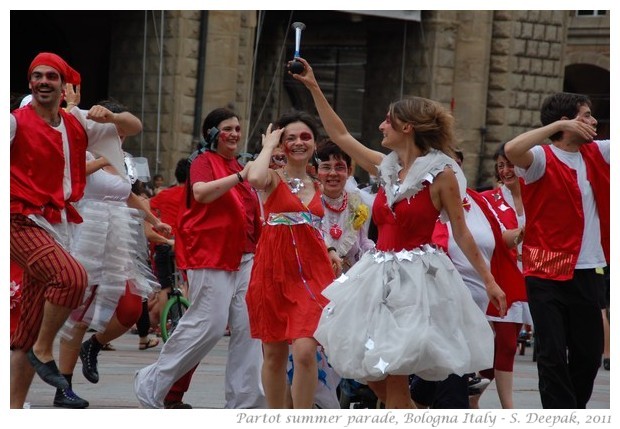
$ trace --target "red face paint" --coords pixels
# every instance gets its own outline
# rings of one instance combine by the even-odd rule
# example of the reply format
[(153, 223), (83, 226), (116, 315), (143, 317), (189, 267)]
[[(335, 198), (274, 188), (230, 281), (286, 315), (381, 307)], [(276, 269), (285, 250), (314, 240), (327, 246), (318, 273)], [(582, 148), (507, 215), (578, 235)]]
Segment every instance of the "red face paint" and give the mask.
[(312, 134), (308, 132), (301, 132), (298, 137), (293, 134), (287, 135), (285, 139), (286, 144), (287, 143), (292, 143), (296, 142), (299, 137), (299, 141), (306, 142), (312, 140), (313, 138)]

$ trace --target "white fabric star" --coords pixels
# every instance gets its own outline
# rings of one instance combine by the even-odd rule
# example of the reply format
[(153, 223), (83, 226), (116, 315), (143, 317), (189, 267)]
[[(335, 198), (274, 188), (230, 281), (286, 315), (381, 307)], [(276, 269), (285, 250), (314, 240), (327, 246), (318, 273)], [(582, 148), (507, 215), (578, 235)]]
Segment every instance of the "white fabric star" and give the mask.
[(398, 260), (401, 261), (405, 260), (412, 261), (413, 257), (412, 252), (408, 251), (403, 249), (395, 255)]
[(365, 344), (366, 349), (369, 350), (373, 350), (375, 347), (374, 341), (370, 338), (368, 338), (367, 342)]
[(379, 360), (379, 362), (372, 368), (376, 368), (378, 369), (384, 374), (385, 374), (385, 370), (389, 365), (389, 363), (384, 361), (381, 357)]

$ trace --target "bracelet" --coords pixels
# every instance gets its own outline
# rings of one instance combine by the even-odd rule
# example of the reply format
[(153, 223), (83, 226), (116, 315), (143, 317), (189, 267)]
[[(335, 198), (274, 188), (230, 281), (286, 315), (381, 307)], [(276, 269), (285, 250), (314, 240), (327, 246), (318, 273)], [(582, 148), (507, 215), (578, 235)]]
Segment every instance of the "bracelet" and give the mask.
[(327, 250), (328, 253), (332, 251), (337, 252), (336, 248), (334, 247), (328, 247)]
[(239, 181), (239, 183), (243, 183), (244, 181), (243, 177), (241, 176), (240, 172), (236, 172), (236, 175)]
[(521, 235), (521, 233), (520, 233), (516, 235), (513, 241), (513, 244), (516, 246), (522, 241), (520, 240), (519, 239)]

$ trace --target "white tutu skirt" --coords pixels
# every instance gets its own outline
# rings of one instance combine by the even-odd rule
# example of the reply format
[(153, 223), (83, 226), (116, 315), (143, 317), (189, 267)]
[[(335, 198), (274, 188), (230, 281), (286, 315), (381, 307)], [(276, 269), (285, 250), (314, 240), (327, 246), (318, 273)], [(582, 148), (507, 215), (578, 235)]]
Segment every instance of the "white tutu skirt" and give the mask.
[(143, 227), (143, 212), (127, 207), (125, 203), (113, 201), (83, 200), (77, 205), (84, 222), (75, 226), (71, 244), (71, 253), (87, 270), (89, 286), (85, 292), (83, 305), (74, 310), (60, 333), (66, 338), (70, 338), (72, 328), (76, 322), (81, 321), (97, 331), (102, 331), (114, 313), (120, 298), (124, 295), (127, 283), (131, 293), (146, 298), (160, 287), (148, 263), (148, 249)]
[(385, 378), (388, 374), (397, 375), (415, 374), (428, 381), (441, 381), (453, 373), (460, 375), (493, 367), (493, 333), (485, 316), (476, 305), (463, 281), (446, 254), (430, 246), (424, 246), (411, 251), (391, 252), (369, 251), (347, 273), (335, 281), (322, 292), (330, 301), (323, 311), (314, 337), (324, 348), (330, 364), (341, 377), (365, 381), (377, 381)]

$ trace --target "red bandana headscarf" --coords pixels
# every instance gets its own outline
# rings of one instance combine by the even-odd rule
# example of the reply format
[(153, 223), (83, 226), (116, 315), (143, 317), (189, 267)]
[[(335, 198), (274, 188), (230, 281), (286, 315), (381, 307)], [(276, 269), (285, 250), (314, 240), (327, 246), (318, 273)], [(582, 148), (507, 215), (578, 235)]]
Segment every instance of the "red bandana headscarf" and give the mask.
[(71, 67), (59, 56), (55, 54), (43, 52), (38, 54), (31, 63), (28, 72), (28, 78), (29, 80), (33, 70), (36, 66), (43, 65), (52, 67), (58, 71), (62, 78), (63, 82), (76, 85), (80, 84), (81, 78), (79, 73)]

